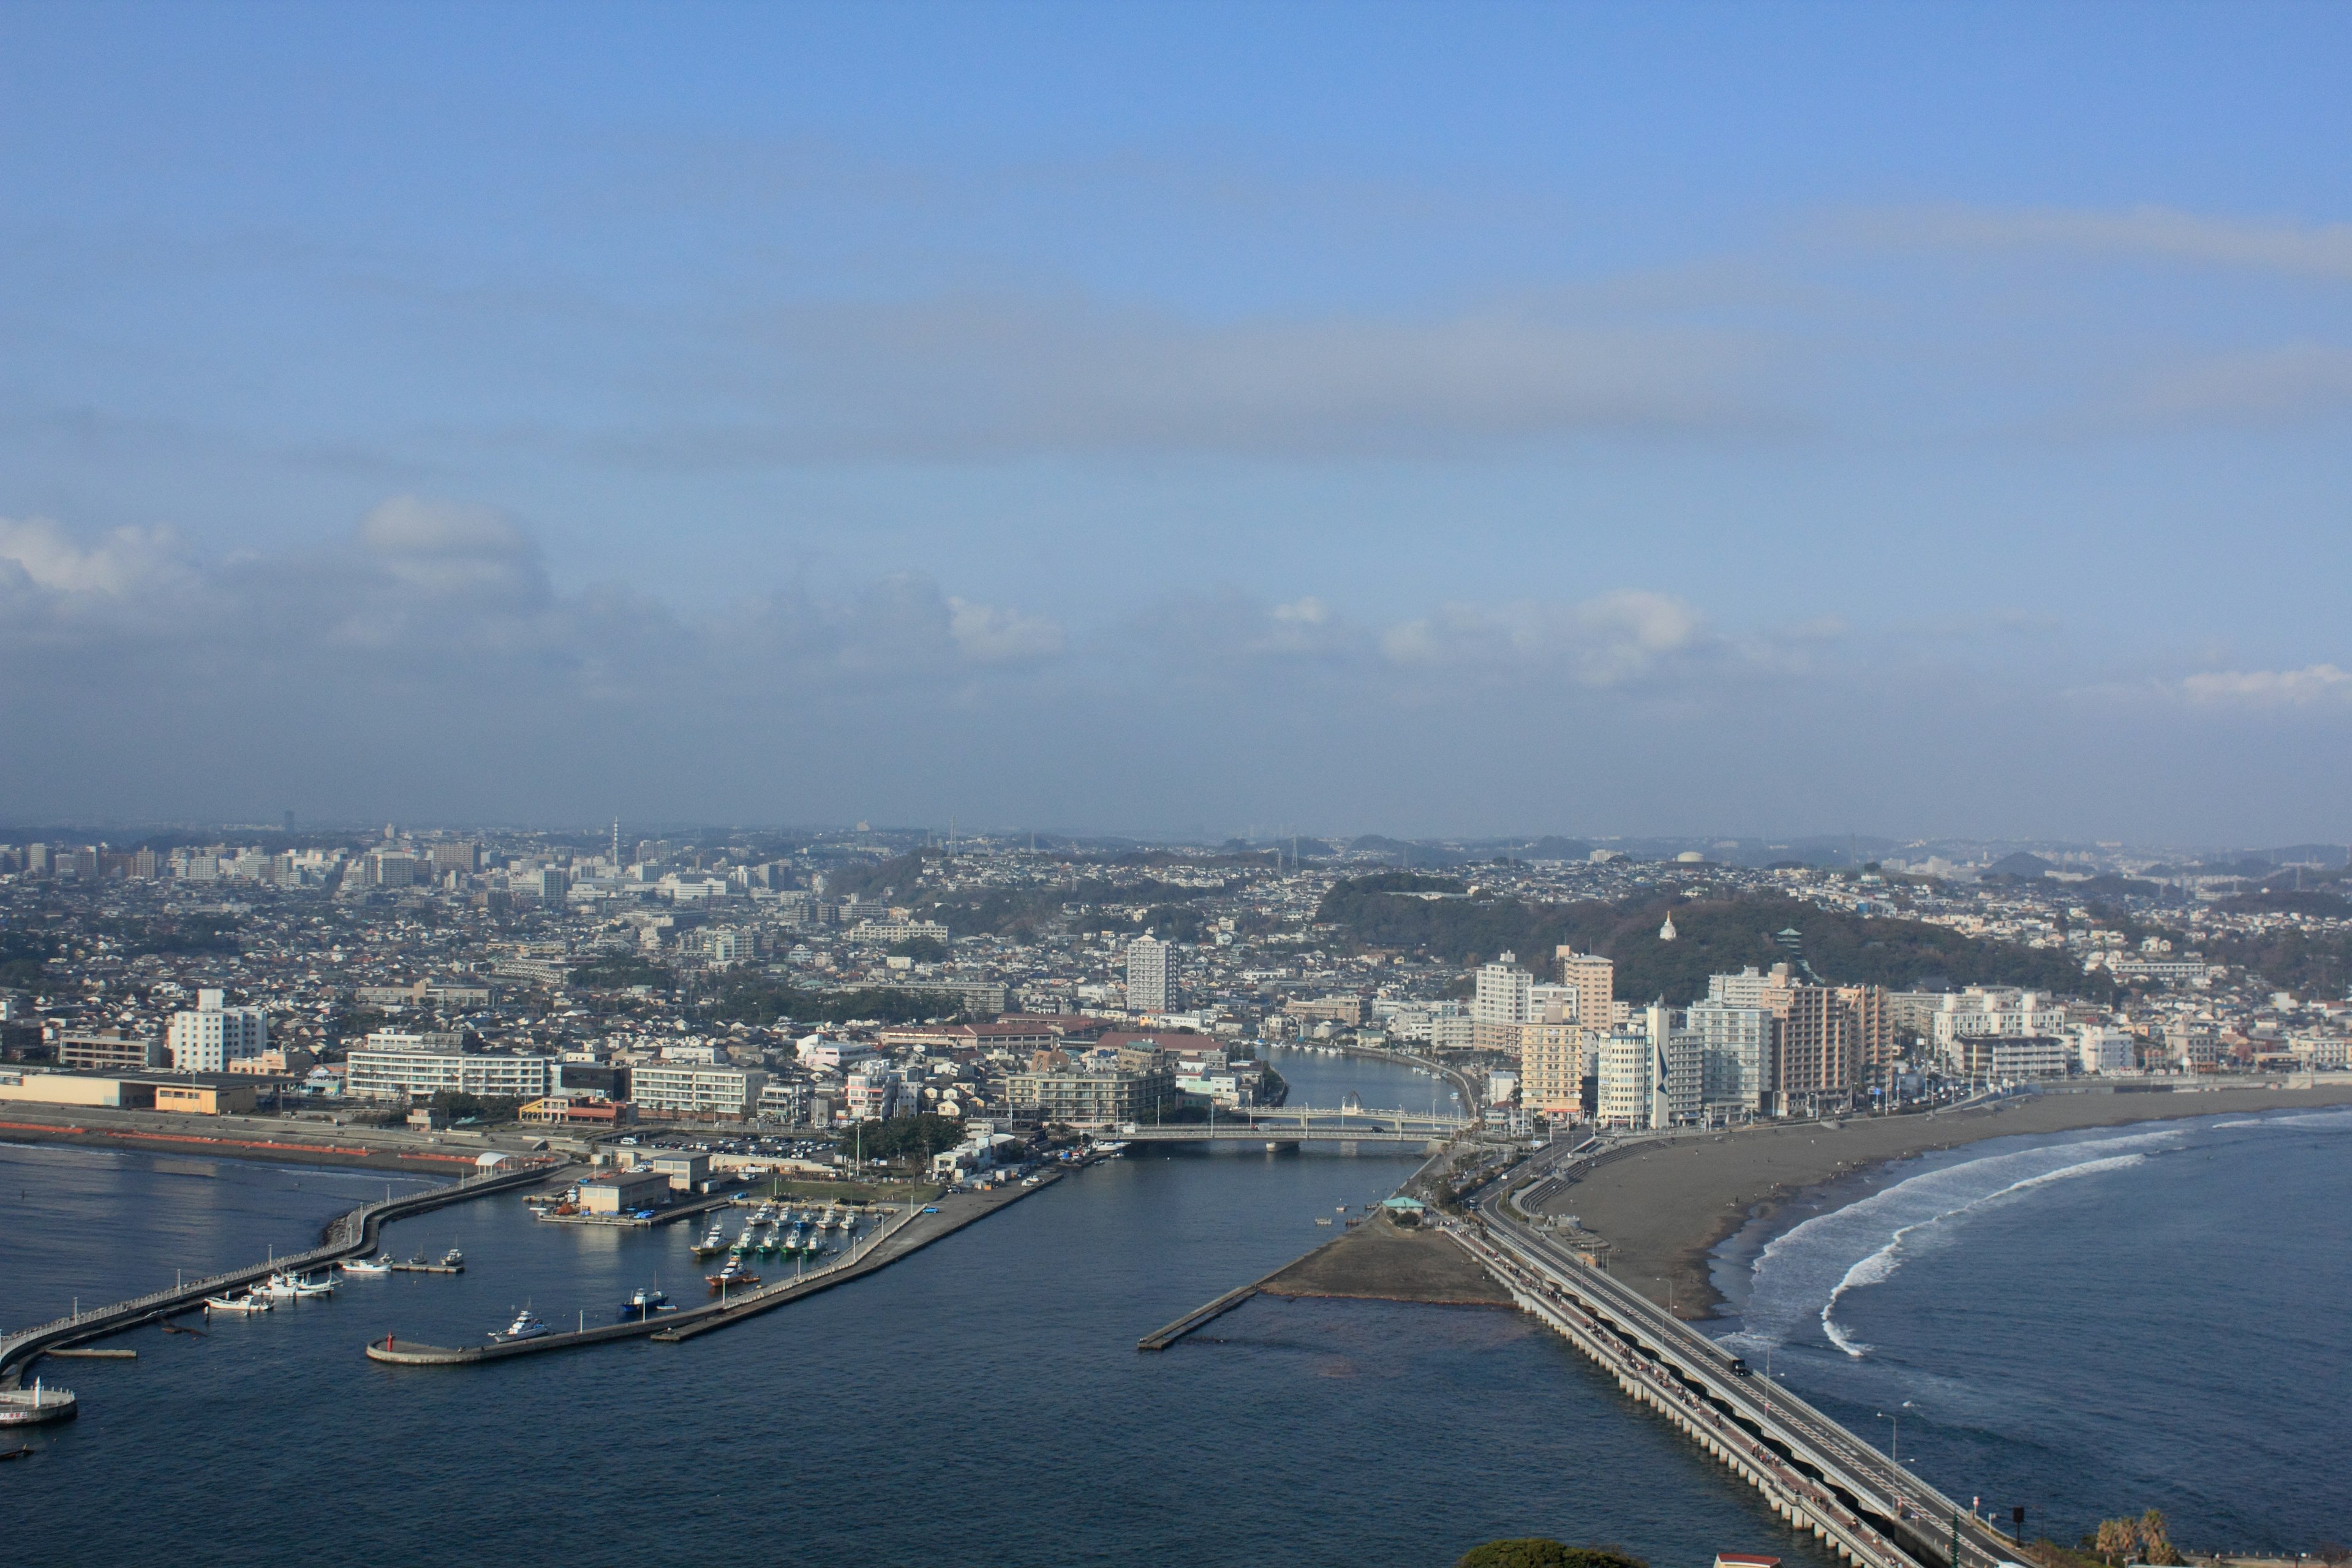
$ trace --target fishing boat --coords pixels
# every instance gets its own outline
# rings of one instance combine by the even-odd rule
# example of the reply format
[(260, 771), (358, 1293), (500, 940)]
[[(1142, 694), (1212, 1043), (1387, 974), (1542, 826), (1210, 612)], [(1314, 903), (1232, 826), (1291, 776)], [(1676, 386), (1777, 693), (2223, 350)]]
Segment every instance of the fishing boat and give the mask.
[(228, 1313), (247, 1314), (267, 1312), (274, 1310), (274, 1303), (265, 1297), (248, 1293), (242, 1296), (208, 1296), (204, 1300), (206, 1312), (217, 1311)]
[(620, 1309), (619, 1315), (623, 1321), (636, 1321), (657, 1312), (674, 1311), (677, 1310), (664, 1292), (656, 1288), (638, 1288)]
[(346, 1274), (374, 1276), (388, 1276), (393, 1268), (392, 1259), (386, 1256), (379, 1255), (373, 1258), (343, 1260), (339, 1267)]
[(546, 1324), (526, 1308), (519, 1310), (513, 1321), (506, 1330), (489, 1332), (488, 1337), (496, 1342), (513, 1342), (545, 1336), (551, 1332)]
[(454, 1244), (441, 1258), (441, 1267), (446, 1269), (463, 1269), (465, 1259), (462, 1251)]
[(805, 1223), (796, 1224), (790, 1236), (787, 1245), (787, 1252), (796, 1254), (809, 1250), (808, 1233)]
[(272, 1274), (262, 1283), (252, 1288), (251, 1294), (275, 1300), (320, 1298), (331, 1296), (337, 1287), (331, 1281), (293, 1275), (281, 1270)]
[(731, 1259), (719, 1273), (705, 1277), (712, 1291), (719, 1291), (728, 1289), (746, 1289), (761, 1284), (761, 1277), (757, 1274), (742, 1268), (737, 1261)]

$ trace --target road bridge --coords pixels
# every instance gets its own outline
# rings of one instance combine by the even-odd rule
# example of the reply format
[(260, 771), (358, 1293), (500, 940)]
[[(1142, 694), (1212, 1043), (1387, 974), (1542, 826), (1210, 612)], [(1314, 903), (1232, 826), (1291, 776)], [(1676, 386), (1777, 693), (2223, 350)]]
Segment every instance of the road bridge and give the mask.
[(1842, 1557), (1880, 1568), (1992, 1568), (2013, 1558), (2013, 1549), (1997, 1531), (1782, 1386), (1749, 1376), (1735, 1356), (1650, 1300), (1517, 1217), (1502, 1204), (1486, 1196), (1469, 1205), (1467, 1219), (1444, 1221), (1447, 1233), (1511, 1291), (1516, 1300), (1612, 1373), (1628, 1394), (1660, 1410), (1717, 1458), (1763, 1492), (1778, 1512), (1817, 1535)]
[(1120, 1141), (1150, 1142), (1333, 1142), (1413, 1143), (1449, 1140), (1475, 1125), (1465, 1118), (1388, 1110), (1286, 1106), (1221, 1109), (1207, 1121), (1122, 1126), (1115, 1135)]

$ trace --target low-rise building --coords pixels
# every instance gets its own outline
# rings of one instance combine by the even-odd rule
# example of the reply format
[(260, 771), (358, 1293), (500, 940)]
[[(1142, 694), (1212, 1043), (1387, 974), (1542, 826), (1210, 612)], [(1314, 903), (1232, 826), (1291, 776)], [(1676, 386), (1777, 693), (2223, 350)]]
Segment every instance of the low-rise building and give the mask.
[(677, 1115), (709, 1115), (740, 1119), (753, 1114), (767, 1078), (761, 1069), (667, 1061), (638, 1066), (632, 1070), (632, 1095), (641, 1112)]
[(581, 1207), (589, 1214), (617, 1215), (657, 1206), (669, 1201), (673, 1185), (668, 1176), (657, 1171), (604, 1171), (579, 1182)]
[(537, 1100), (548, 1095), (553, 1058), (537, 1055), (468, 1053), (452, 1048), (406, 1044), (419, 1037), (395, 1037), (380, 1031), (362, 1048), (352, 1050), (346, 1058), (346, 1092), (356, 1099), (392, 1100), (424, 1098), (444, 1090), (485, 1099)]

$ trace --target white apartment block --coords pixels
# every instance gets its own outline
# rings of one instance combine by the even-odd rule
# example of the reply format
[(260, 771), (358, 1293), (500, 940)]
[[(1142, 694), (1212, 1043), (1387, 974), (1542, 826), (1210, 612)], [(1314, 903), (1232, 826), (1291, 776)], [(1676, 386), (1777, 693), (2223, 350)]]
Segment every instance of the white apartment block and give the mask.
[(222, 990), (200, 990), (195, 1010), (175, 1012), (168, 1026), (166, 1042), (173, 1069), (182, 1072), (225, 1072), (228, 1062), (257, 1057), (267, 1048), (268, 1028), (265, 1009), (226, 1006)]
[(424, 1045), (418, 1036), (394, 1036), (392, 1042), (380, 1044), (390, 1032), (378, 1032), (363, 1047), (351, 1051), (346, 1063), (347, 1094), (357, 1099), (402, 1100), (426, 1097), (444, 1090), (487, 1099), (538, 1100), (549, 1094), (555, 1059), (550, 1057), (467, 1053), (446, 1047)]
[(1694, 1038), (1699, 1058), (1700, 1100), (1708, 1113), (1740, 1111), (1754, 1113), (1767, 1109), (1773, 1083), (1772, 1054), (1776, 1021), (1769, 1008), (1712, 997), (1693, 1005), (1684, 1015), (1684, 1030)]
[(1615, 1029), (1599, 1037), (1596, 1045), (1597, 1123), (1602, 1127), (1638, 1131), (1651, 1129), (1661, 1088), (1656, 1051), (1644, 1020), (1643, 1026)]
[(1973, 988), (1946, 996), (1942, 1008), (1932, 1016), (1929, 1036), (1938, 1054), (1948, 1063), (1958, 1061), (1961, 1039), (2056, 1037), (2065, 1031), (2070, 1021), (2063, 1007), (2048, 1005), (2047, 999), (2032, 992)]
[(1164, 1014), (1171, 1009), (1172, 945), (1146, 935), (1129, 943), (1126, 952), (1127, 1000), (1128, 1011), (1149, 1014)]
[(2126, 1030), (2093, 1026), (2081, 1030), (2075, 1043), (2079, 1069), (2087, 1074), (2116, 1074), (2132, 1072), (2136, 1064), (2135, 1037)]
[(697, 1113), (735, 1118), (750, 1116), (758, 1106), (767, 1078), (762, 1070), (706, 1065), (666, 1063), (638, 1066), (631, 1070), (631, 1097), (641, 1110), (674, 1113)]
[(1517, 967), (1515, 954), (1507, 952), (1498, 955), (1497, 961), (1481, 966), (1477, 973), (1470, 1016), (1475, 1024), (1513, 1025), (1528, 1020), (1533, 981), (1531, 974)]

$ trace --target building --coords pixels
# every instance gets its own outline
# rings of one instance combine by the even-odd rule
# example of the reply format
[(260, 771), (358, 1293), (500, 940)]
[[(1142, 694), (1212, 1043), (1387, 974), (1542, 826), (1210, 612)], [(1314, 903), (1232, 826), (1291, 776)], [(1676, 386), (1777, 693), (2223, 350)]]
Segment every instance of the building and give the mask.
[(228, 1061), (259, 1054), (268, 1045), (267, 1012), (259, 1008), (226, 1006), (222, 990), (200, 990), (195, 1010), (175, 1012), (168, 1026), (166, 1043), (173, 1070), (184, 1072), (224, 1072)]
[(807, 1125), (810, 1111), (811, 1085), (803, 1079), (771, 1079), (762, 1089), (756, 1108), (759, 1118), (794, 1125)]
[(1351, 1027), (1360, 1026), (1365, 1020), (1366, 1005), (1362, 997), (1354, 995), (1336, 994), (1311, 999), (1296, 999), (1286, 1002), (1283, 1008), (1285, 1016), (1299, 1019), (1324, 1020)]
[(635, 1067), (632, 1072), (632, 1095), (641, 1112), (745, 1118), (754, 1113), (766, 1081), (766, 1073), (759, 1069), (667, 1061)]
[(1596, 1051), (1596, 1122), (1603, 1127), (1642, 1131), (1656, 1125), (1653, 1119), (1661, 1087), (1657, 1054), (1645, 1019), (1643, 1025), (1614, 1028), (1598, 1037)]
[(2012, 1038), (2059, 1035), (2065, 1031), (2070, 1021), (2064, 1009), (2033, 992), (1975, 987), (1944, 996), (1941, 1006), (1931, 1016), (1927, 1034), (1939, 1058), (1957, 1070), (1967, 1070), (1960, 1063), (1957, 1042), (1965, 1038)]
[(901, 977), (895, 974), (884, 983), (885, 988), (921, 996), (938, 996), (953, 1004), (953, 1010), (971, 1017), (992, 1017), (1005, 1012), (1007, 1002), (1007, 987), (1001, 982), (930, 977)]
[(1612, 961), (1597, 954), (1579, 954), (1569, 946), (1556, 948), (1556, 956), (1561, 967), (1562, 984), (1577, 992), (1576, 1019), (1585, 1029), (1596, 1033), (1606, 1031), (1613, 1023), (1614, 980)]
[(1710, 1121), (1769, 1111), (1776, 1071), (1777, 1018), (1761, 1005), (1746, 1005), (1710, 997), (1685, 1010), (1683, 1027), (1696, 1040), (1699, 1059), (1701, 1109)]
[(1129, 943), (1126, 952), (1127, 1004), (1129, 1011), (1155, 1015), (1171, 1011), (1174, 1005), (1173, 946), (1147, 934)]
[(646, 1155), (640, 1163), (646, 1169), (663, 1175), (672, 1191), (692, 1193), (703, 1190), (711, 1179), (710, 1157), (707, 1152), (675, 1150), (656, 1150)]
[(2063, 1037), (1996, 1038), (1990, 1041), (1990, 1069), (1992, 1077), (2002, 1079), (2067, 1076), (2075, 1053)]
[(580, 1206), (587, 1213), (597, 1215), (618, 1215), (655, 1207), (669, 1201), (673, 1184), (666, 1173), (651, 1170), (601, 1172), (578, 1183)]
[(347, 1057), (346, 1092), (352, 1097), (377, 1100), (420, 1099), (445, 1091), (485, 1099), (540, 1100), (548, 1095), (555, 1061), (546, 1056), (470, 1053), (459, 1050), (457, 1035), (418, 1035), (380, 1030)]
[(1837, 988), (1827, 985), (1791, 985), (1767, 988), (1763, 1002), (1780, 1017), (1780, 1110), (1824, 1110), (1853, 1100), (1863, 1046), (1861, 1021), (1853, 1016), (1853, 1005)]
[(1519, 1102), (1527, 1110), (1559, 1117), (1574, 1117), (1582, 1114), (1588, 1030), (1562, 1009), (1548, 1009), (1546, 1018), (1523, 1024), (1518, 1028)]
[(599, 1095), (557, 1093), (525, 1103), (518, 1112), (519, 1120), (527, 1123), (616, 1128), (635, 1124), (635, 1108), (631, 1102), (611, 1100)]
[(70, 1106), (159, 1110), (197, 1115), (237, 1115), (252, 1113), (258, 1102), (255, 1087), (250, 1081), (220, 1075), (202, 1075), (50, 1072), (0, 1068), (0, 1100)]
[(2119, 1074), (2132, 1071), (2136, 1064), (2136, 1039), (2128, 1031), (2093, 1025), (2082, 1029), (2076, 1040), (2077, 1064), (2080, 1071), (2088, 1074)]
[(129, 1036), (115, 1031), (93, 1033), (65, 1033), (58, 1041), (58, 1064), (66, 1070), (107, 1071), (156, 1069), (167, 1066), (167, 1047), (162, 1040)]
[(1181, 1103), (1171, 1073), (1164, 1069), (1139, 1072), (1048, 1067), (1007, 1074), (1006, 1099), (1013, 1115), (1038, 1121), (1097, 1127), (1127, 1122), (1145, 1122)]
[(1510, 1053), (1518, 1049), (1518, 1026), (1529, 1020), (1533, 976), (1517, 966), (1515, 953), (1505, 952), (1477, 971), (1470, 1012), (1475, 1049)]

